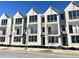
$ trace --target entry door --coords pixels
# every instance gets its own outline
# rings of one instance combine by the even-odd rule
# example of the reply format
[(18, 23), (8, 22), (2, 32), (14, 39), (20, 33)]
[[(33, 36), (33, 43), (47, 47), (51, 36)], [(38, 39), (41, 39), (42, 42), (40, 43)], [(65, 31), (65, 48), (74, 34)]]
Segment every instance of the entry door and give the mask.
[(45, 45), (45, 37), (42, 37), (41, 42), (42, 45)]
[(68, 44), (67, 35), (63, 35), (62, 40), (62, 45), (64, 46), (68, 46)]
[(26, 36), (24, 36), (22, 40), (22, 44), (26, 44)]

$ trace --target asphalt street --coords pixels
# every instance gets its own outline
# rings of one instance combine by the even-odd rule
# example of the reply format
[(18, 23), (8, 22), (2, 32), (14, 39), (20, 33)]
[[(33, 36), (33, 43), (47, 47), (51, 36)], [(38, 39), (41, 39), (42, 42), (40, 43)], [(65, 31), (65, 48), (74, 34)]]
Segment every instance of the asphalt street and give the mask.
[(44, 53), (32, 52), (26, 52), (14, 51), (0, 51), (0, 58), (72, 58), (70, 57), (75, 58), (79, 58), (79, 56), (75, 56), (67, 55), (55, 54), (50, 54)]

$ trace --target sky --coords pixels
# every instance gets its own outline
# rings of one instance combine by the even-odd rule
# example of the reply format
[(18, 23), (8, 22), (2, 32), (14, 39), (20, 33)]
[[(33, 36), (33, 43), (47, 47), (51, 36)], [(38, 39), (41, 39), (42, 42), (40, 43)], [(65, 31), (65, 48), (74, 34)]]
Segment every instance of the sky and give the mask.
[(17, 11), (19, 11), (24, 15), (28, 14), (26, 13), (30, 11), (29, 10), (33, 7), (40, 13), (44, 13), (49, 7), (49, 6), (53, 7), (58, 10), (62, 12), (64, 11), (64, 10), (70, 2), (71, 1), (0, 1), (0, 16), (4, 13), (6, 13), (11, 16), (14, 16), (15, 15)]

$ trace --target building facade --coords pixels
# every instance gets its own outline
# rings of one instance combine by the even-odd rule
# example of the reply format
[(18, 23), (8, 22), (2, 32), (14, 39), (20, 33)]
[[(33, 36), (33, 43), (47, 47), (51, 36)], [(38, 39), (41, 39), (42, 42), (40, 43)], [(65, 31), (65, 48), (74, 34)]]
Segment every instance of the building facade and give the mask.
[(65, 8), (63, 13), (59, 12), (59, 11), (52, 7), (50, 7), (45, 11), (46, 12), (42, 14), (38, 12), (37, 11), (35, 8), (31, 8), (31, 9), (26, 15), (26, 16), (23, 15), (19, 12), (18, 12), (12, 17), (8, 16), (5, 12), (0, 18), (0, 44), (8, 45), (23, 46), (27, 46), (25, 45), (30, 46), (59, 46), (74, 47), (79, 47), (79, 6), (76, 2), (72, 2)]
[(12, 19), (12, 18), (7, 15), (5, 12), (0, 18), (0, 44), (4, 44), (9, 45), (10, 43), (10, 37), (9, 36), (11, 32)]
[(75, 3), (76, 2), (72, 2), (65, 8), (64, 12), (65, 11), (66, 25), (66, 31), (67, 29), (66, 33), (67, 31), (67, 36), (68, 46), (73, 47), (79, 47), (79, 4)]

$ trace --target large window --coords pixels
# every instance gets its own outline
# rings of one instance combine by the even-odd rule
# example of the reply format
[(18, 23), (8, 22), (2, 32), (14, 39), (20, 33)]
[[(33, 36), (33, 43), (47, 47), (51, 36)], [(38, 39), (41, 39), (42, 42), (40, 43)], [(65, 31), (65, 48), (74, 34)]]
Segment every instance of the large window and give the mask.
[(22, 24), (22, 18), (18, 18), (15, 20), (15, 24)]
[(37, 22), (37, 15), (32, 15), (34, 16), (29, 16), (29, 22)]
[(1, 25), (7, 25), (7, 19), (3, 19), (1, 23)]
[(69, 11), (69, 19), (78, 19), (79, 17), (79, 10), (75, 10), (73, 11)]
[(55, 14), (53, 15), (47, 15), (47, 21), (49, 22), (53, 22), (57, 21), (57, 15)]
[(36, 34), (37, 32), (37, 25), (34, 26), (34, 25), (30, 27), (31, 32), (29, 33), (33, 34)]
[(79, 33), (79, 25), (69, 25), (69, 32), (72, 33)]
[(5, 37), (0, 37), (0, 42), (5, 42)]
[(14, 42), (21, 42), (21, 37), (14, 37)]
[(48, 39), (48, 43), (58, 43), (58, 37), (53, 36), (49, 36)]
[(79, 43), (79, 36), (71, 36), (72, 43)]
[(58, 34), (58, 27), (56, 26), (50, 26), (52, 27), (48, 27), (48, 34)]
[(29, 36), (29, 42), (37, 42), (37, 36)]

